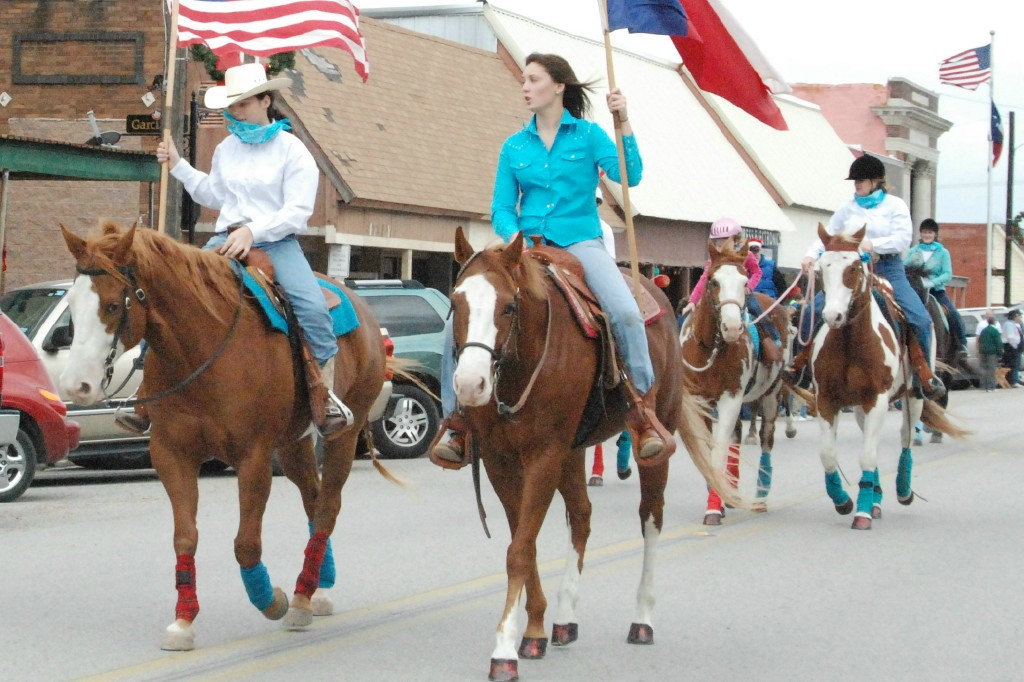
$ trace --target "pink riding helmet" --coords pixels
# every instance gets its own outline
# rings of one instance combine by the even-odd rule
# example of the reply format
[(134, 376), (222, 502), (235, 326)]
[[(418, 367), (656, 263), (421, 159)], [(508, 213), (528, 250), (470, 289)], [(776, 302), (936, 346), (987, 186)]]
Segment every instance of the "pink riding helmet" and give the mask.
[(718, 219), (712, 223), (709, 236), (712, 239), (717, 239), (740, 235), (742, 231), (740, 224), (732, 218), (724, 217)]

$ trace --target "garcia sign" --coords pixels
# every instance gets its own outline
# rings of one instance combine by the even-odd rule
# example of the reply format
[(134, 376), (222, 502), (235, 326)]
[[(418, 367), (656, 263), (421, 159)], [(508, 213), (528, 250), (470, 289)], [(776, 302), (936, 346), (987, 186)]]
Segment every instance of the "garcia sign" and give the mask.
[(152, 115), (148, 114), (130, 114), (126, 116), (125, 131), (125, 135), (148, 135), (159, 136), (161, 133), (161, 128), (160, 121), (153, 118)]

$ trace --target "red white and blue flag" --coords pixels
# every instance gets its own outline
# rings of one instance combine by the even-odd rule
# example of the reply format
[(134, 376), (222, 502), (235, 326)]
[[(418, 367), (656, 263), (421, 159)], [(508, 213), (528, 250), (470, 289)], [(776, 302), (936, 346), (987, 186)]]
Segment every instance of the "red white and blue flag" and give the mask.
[(993, 102), (991, 108), (990, 136), (992, 147), (992, 165), (994, 168), (1000, 157), (1003, 146), (1003, 133), (1001, 119), (1000, 115)]
[(939, 76), (940, 82), (975, 91), (979, 85), (990, 80), (991, 76), (991, 45), (986, 45), (981, 47), (969, 49), (954, 55), (942, 61), (939, 68)]
[(218, 56), (239, 52), (264, 57), (278, 53), (320, 46), (340, 47), (353, 55), (356, 71), (365, 82), (370, 74), (364, 38), (359, 30), (359, 10), (348, 0), (179, 0), (178, 47), (202, 43)]
[(608, 0), (609, 29), (626, 28), (633, 32), (668, 35), (699, 88), (718, 95), (765, 123), (779, 130), (787, 130), (788, 126), (771, 95), (772, 90), (785, 93), (789, 88), (767, 63), (754, 43), (718, 0)]

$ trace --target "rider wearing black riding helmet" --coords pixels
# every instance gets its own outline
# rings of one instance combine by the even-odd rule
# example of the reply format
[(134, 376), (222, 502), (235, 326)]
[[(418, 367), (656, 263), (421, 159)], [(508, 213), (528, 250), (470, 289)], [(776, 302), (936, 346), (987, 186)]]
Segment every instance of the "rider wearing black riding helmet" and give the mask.
[(922, 285), (949, 312), (949, 326), (956, 338), (958, 351), (957, 360), (961, 363), (967, 355), (966, 338), (963, 323), (958, 311), (946, 293), (945, 286), (952, 276), (952, 269), (950, 253), (938, 240), (939, 226), (935, 220), (928, 218), (919, 223), (920, 243), (911, 248), (903, 262), (906, 267), (917, 267), (923, 269)]
[[(866, 153), (852, 162), (847, 179), (854, 181), (855, 194), (851, 200), (836, 210), (825, 229), (831, 235), (842, 233), (851, 234), (863, 227), (867, 229), (860, 245), (861, 252), (871, 254), (875, 273), (889, 281), (895, 298), (901, 307), (912, 334), (923, 351), (923, 359), (912, 352), (911, 357), (915, 372), (915, 385), (920, 385), (922, 394), (929, 399), (939, 399), (945, 392), (945, 387), (930, 367), (932, 326), (930, 318), (921, 300), (909, 283), (900, 254), (910, 246), (913, 236), (913, 230), (908, 207), (902, 199), (886, 192), (884, 163), (877, 158)], [(812, 268), (824, 250), (824, 244), (817, 236), (803, 258), (802, 267), (805, 273)], [(790, 378), (800, 371), (807, 360), (807, 353), (801, 353), (787, 371)], [(820, 321), (824, 303), (824, 295), (819, 293), (815, 300), (815, 319)], [(809, 316), (805, 316), (803, 335), (807, 339), (811, 333)]]

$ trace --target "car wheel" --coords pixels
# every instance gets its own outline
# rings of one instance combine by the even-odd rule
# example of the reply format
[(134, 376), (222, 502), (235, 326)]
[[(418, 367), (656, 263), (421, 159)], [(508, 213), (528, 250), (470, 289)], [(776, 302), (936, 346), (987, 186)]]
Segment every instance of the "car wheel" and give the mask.
[(37, 450), (30, 434), (21, 427), (17, 434), (16, 441), (4, 448), (0, 448), (0, 502), (10, 502), (20, 497), (31, 484), (35, 476), (37, 457)]
[(395, 393), (401, 395), (396, 404), (393, 412), (371, 426), (375, 445), (384, 458), (402, 459), (419, 457), (423, 455), (436, 434), (440, 421), (440, 409), (435, 400), (425, 391), (414, 385), (402, 385), (395, 388)]

